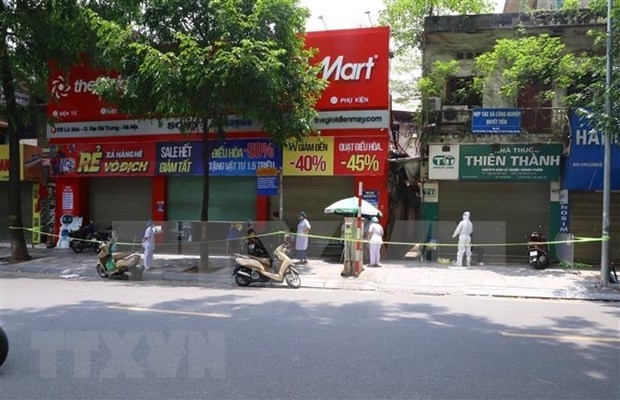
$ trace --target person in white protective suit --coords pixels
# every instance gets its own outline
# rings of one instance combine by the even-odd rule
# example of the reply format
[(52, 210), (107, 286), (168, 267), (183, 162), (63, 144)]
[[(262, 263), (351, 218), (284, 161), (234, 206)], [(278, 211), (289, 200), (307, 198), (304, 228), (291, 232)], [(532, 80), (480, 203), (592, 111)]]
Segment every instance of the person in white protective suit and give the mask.
[(466, 256), (466, 262), (468, 267), (471, 266), (471, 236), (473, 232), (473, 225), (470, 219), (470, 214), (467, 210), (463, 214), (462, 219), (457, 226), (454, 232), (453, 237), (459, 236), (458, 242), (457, 259), (455, 265), (462, 266), (463, 254), (467, 255)]

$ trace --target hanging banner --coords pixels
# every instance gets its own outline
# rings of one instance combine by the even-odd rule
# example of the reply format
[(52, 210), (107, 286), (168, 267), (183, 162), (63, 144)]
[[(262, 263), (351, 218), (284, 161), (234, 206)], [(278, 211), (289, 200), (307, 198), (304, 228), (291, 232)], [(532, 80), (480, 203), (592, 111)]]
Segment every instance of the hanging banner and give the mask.
[(333, 175), (334, 169), (334, 137), (309, 137), (305, 141), (296, 143), (293, 149), (285, 149), (283, 155), (283, 174), (289, 176), (329, 176)]
[(385, 167), (387, 162), (388, 148), (388, 137), (385, 135), (374, 137), (334, 137), (334, 175), (385, 175)]
[(153, 143), (145, 142), (143, 143), (121, 143), (62, 145), (53, 147), (51, 151), (52, 155), (52, 175), (57, 176), (96, 176), (100, 177), (121, 176), (154, 176), (155, 147)]
[[(581, 190), (594, 191), (603, 189), (604, 168), (604, 142), (605, 138), (603, 134), (595, 130), (589, 120), (573, 111), (570, 118), (571, 128), (571, 141), (569, 154), (564, 160), (564, 173), (562, 187), (571, 190)], [(612, 140), (610, 148), (611, 152), (610, 167), (610, 190), (620, 190), (620, 142)]]
[[(258, 139), (229, 140), (210, 143), (213, 148), (209, 165), (210, 176), (255, 176), (258, 168), (281, 168), (281, 150), (274, 146), (271, 140), (266, 138), (256, 138)], [(157, 143), (156, 175), (183, 175), (202, 176), (204, 171), (202, 159), (203, 151), (203, 141), (189, 141), (185, 142), (161, 142)]]

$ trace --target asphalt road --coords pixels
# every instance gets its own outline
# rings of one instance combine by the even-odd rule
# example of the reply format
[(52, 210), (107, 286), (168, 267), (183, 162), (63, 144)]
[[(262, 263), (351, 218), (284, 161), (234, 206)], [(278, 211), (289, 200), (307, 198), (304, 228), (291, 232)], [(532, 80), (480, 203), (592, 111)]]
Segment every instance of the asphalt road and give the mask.
[(3, 274), (0, 282), (1, 322), (9, 337), (11, 347), (8, 359), (0, 369), (0, 399), (277, 399), (380, 399), (617, 399), (620, 392), (620, 306), (616, 303), (501, 299), (448, 296), (414, 296), (405, 294), (277, 288), (211, 288), (140, 283), (29, 278)]

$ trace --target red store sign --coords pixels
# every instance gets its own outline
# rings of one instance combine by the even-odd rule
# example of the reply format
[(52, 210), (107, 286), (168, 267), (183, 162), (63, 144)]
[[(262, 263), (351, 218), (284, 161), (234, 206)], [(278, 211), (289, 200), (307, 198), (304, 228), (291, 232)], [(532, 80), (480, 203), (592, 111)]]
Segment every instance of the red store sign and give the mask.
[[(345, 30), (310, 32), (306, 34), (306, 46), (318, 49), (318, 53), (310, 62), (322, 65), (320, 76), (328, 80), (329, 84), (315, 107), (320, 111), (357, 110), (389, 110), (389, 27), (377, 27)], [(52, 64), (50, 78), (48, 84), (50, 96), (48, 107), (48, 116), (58, 123), (97, 121), (117, 121), (131, 119), (127, 116), (120, 114), (115, 106), (103, 103), (93, 92), (93, 87), (97, 78), (104, 75), (104, 71), (89, 69), (85, 64), (77, 65), (70, 70), (68, 74), (64, 74)], [(76, 130), (74, 136), (80, 136), (85, 133), (78, 127), (69, 127)], [(117, 74), (110, 74), (111, 78), (119, 78)]]
[(315, 107), (320, 111), (350, 109), (389, 109), (389, 27), (376, 27), (345, 30), (308, 32), (306, 36), (306, 46), (319, 49), (312, 62), (321, 65), (321, 71), (319, 75), (329, 81), (329, 85)]

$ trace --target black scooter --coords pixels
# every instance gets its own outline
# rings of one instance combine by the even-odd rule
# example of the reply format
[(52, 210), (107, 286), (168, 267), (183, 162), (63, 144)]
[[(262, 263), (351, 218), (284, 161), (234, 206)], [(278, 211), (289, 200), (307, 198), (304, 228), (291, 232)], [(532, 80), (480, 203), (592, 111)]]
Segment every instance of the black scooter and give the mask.
[(106, 232), (96, 232), (94, 223), (91, 220), (88, 224), (75, 231), (69, 233), (70, 243), (70, 248), (76, 253), (81, 253), (86, 248), (90, 248), (94, 251), (97, 252), (102, 242), (110, 240), (112, 235), (110, 226)]
[(528, 245), (529, 265), (536, 269), (545, 269), (549, 264), (549, 251), (547, 242), (546, 238), (542, 235), (542, 225), (540, 225), (536, 231), (532, 232), (529, 236), (528, 241)]

